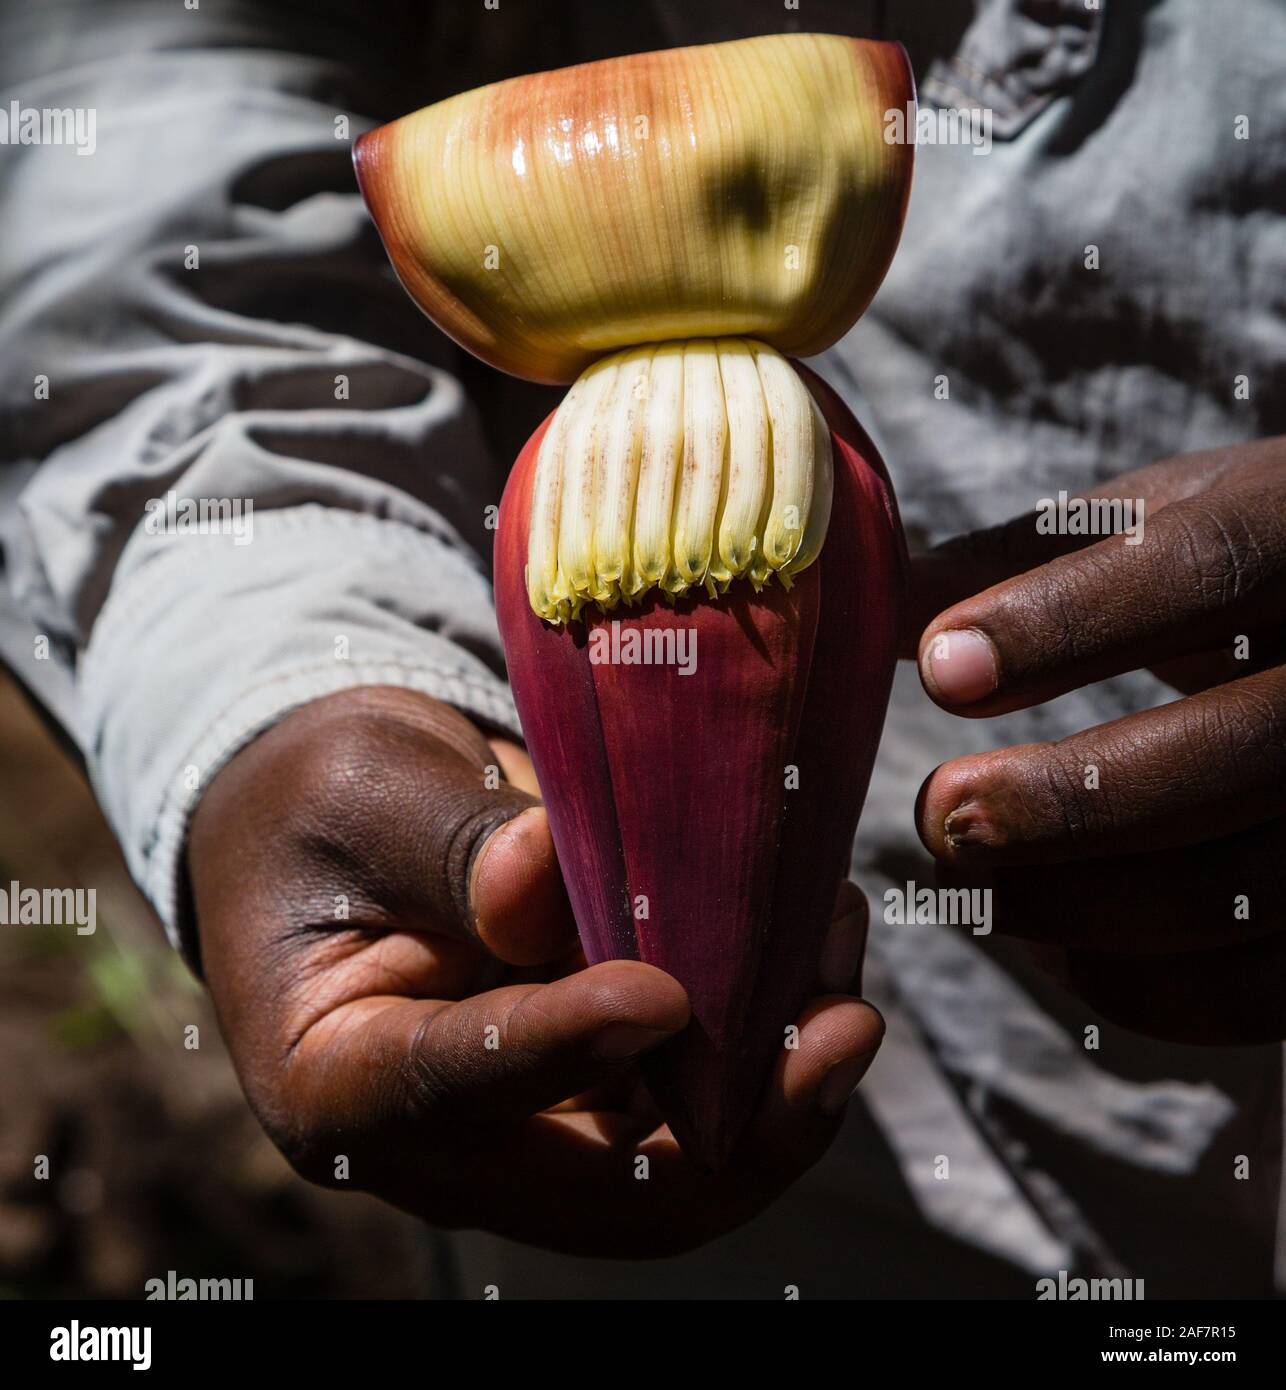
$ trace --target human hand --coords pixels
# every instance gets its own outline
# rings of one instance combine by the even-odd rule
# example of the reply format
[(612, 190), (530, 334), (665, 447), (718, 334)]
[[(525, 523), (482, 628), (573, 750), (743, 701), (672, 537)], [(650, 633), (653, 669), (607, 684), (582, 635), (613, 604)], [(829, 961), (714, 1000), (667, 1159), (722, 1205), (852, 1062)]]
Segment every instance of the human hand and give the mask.
[[(690, 1165), (657, 1115), (637, 1073), (635, 1060), (685, 1025), (687, 995), (668, 974), (636, 961), (585, 967), (529, 761), (517, 746), (487, 739), (459, 713), (418, 693), (379, 686), (337, 694), (302, 707), (239, 753), (214, 779), (195, 815), (188, 855), (205, 975), (246, 1094), (268, 1133), (302, 1175), (327, 1186), (362, 1188), (443, 1228), (478, 1227), (567, 1252), (621, 1256), (666, 1255), (699, 1245), (754, 1216), (823, 1154), (838, 1127), (843, 1106), (879, 1045), (883, 1024), (872, 1008), (848, 996), (865, 941), (866, 902), (851, 884), (842, 890), (819, 974), (819, 997), (803, 1012), (798, 1050), (784, 1050), (749, 1132), (726, 1170), (712, 1177)], [(647, 1181), (636, 1179), (635, 1156), (650, 1160)], [(506, 778), (487, 786), (486, 767), (502, 767)], [(348, 1159), (349, 1179), (335, 1175), (338, 1155)]]
[(985, 717), (1029, 707), (1115, 674), (1148, 666), (1189, 697), (1063, 738), (960, 758), (936, 768), (921, 790), (917, 810), (920, 834), (952, 882), (991, 885), (994, 928), (1029, 939), (1045, 964), (1104, 1015), (1149, 1035), (1201, 1043), (1259, 1042), (1286, 1036), (1286, 452), (1282, 438), (1173, 459), (1123, 476), (1085, 496), (1145, 499), (1143, 542), (1037, 534), (1034, 514), (949, 543), (917, 562), (915, 574), (919, 664), (925, 689), (942, 708), (966, 717)]

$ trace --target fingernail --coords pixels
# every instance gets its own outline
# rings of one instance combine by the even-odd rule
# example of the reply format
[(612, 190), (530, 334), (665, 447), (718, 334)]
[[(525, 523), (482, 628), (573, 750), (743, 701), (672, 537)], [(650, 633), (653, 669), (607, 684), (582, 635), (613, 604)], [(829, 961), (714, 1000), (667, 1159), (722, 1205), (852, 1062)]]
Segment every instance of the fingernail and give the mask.
[(848, 1059), (835, 1065), (825, 1076), (818, 1093), (818, 1106), (821, 1112), (828, 1117), (836, 1115), (844, 1108), (869, 1068), (875, 1054), (873, 1050)]
[(925, 682), (939, 699), (948, 704), (968, 704), (976, 702), (994, 691), (998, 683), (998, 660), (994, 646), (986, 636), (975, 629), (942, 631), (931, 639), (923, 657), (922, 668)]
[(966, 802), (949, 813), (942, 824), (945, 841), (954, 849), (968, 849), (986, 845), (994, 838), (992, 828), (981, 807), (973, 802)]
[(656, 1046), (673, 1035), (672, 1030), (654, 1029), (630, 1023), (621, 1022), (608, 1025), (595, 1037), (594, 1050), (599, 1057), (607, 1061), (622, 1061), (638, 1055)]
[(832, 922), (828, 928), (820, 955), (819, 974), (821, 986), (826, 992), (845, 992), (851, 988), (862, 957), (865, 934), (864, 922), (860, 916), (847, 915)]
[(477, 888), (481, 878), (484, 864), (495, 847), (507, 835), (516, 833), (515, 828), (522, 819), (533, 812), (544, 810), (539, 806), (528, 806), (514, 814), (511, 810), (498, 812), (496, 822), (484, 836), (479, 836), (472, 851), (473, 857), (467, 875), (466, 904), (466, 920), (471, 920), (481, 935), (482, 926), (477, 905)]

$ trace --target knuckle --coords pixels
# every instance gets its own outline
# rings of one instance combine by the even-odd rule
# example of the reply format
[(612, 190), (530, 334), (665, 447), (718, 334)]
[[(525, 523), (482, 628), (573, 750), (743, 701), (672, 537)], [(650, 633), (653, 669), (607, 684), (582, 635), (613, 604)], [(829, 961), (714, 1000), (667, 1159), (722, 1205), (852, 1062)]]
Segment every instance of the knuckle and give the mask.
[(503, 1119), (504, 1101), (513, 1082), (527, 1073), (533, 1064), (533, 1048), (527, 1028), (516, 1021), (528, 991), (525, 987), (515, 987), (518, 994), (507, 1002), (499, 1000), (486, 1016), (450, 1007), (437, 1010), (419, 1021), (399, 1062), (398, 1106), (415, 1117), (417, 1134), (423, 1134), (430, 1150), (437, 1152)]
[(1069, 565), (1057, 560), (1040, 572), (1017, 580), (1001, 605), (1001, 622), (1017, 640), (1007, 643), (1006, 659), (1011, 679), (1022, 678), (1036, 669), (1073, 665), (1084, 659), (1093, 650), (1092, 629), (1094, 605), (1086, 603), (1083, 583)]
[(300, 853), (327, 885), (342, 883), (364, 896), (390, 905), (391, 879), (405, 860), (408, 841), (419, 832), (420, 816), (407, 813), (425, 793), (416, 756), (424, 750), (406, 748), (403, 732), (361, 709), (349, 709), (326, 720), (323, 726), (303, 732), (303, 744), (283, 772), (291, 789), (290, 824)]
[(1086, 767), (1090, 759), (1083, 748), (1068, 744), (1046, 745), (1046, 754), (1039, 763), (1038, 793), (1045, 820), (1057, 838), (1076, 848), (1099, 840), (1111, 833), (1116, 823), (1113, 801), (1100, 780), (1092, 792), (1086, 788)]
[(450, 1012), (428, 1014), (417, 1023), (401, 1066), (401, 1077), (407, 1100), (417, 1117), (429, 1121), (430, 1143), (436, 1127), (434, 1121), (458, 1103), (461, 1083), (461, 1068), (457, 1060), (448, 1064), (446, 1058), (456, 1056), (457, 1049), (448, 1045), (443, 1029), (450, 1027)]
[[(1169, 509), (1173, 547), (1184, 554), (1190, 571), (1194, 597), (1202, 611), (1218, 611), (1243, 601), (1260, 583), (1263, 569), (1260, 553), (1249, 527), (1236, 510), (1219, 505), (1217, 500), (1195, 498)], [(1156, 578), (1163, 597), (1171, 605), (1175, 600), (1172, 567), (1166, 562)]]
[(387, 736), (378, 723), (356, 710), (346, 710), (342, 715), (330, 717), (322, 724), (302, 730), (304, 745), (299, 751), (295, 788), (302, 802), (327, 807), (339, 798), (348, 806), (354, 796), (363, 797), (381, 784), (380, 771), (390, 755)]
[(1216, 769), (1231, 769), (1234, 775), (1261, 782), (1267, 774), (1281, 771), (1286, 759), (1286, 723), (1279, 700), (1261, 690), (1233, 685), (1223, 688), (1215, 699), (1183, 702), (1191, 707), (1184, 711), (1184, 737), (1192, 757), (1203, 765), (1213, 764)]

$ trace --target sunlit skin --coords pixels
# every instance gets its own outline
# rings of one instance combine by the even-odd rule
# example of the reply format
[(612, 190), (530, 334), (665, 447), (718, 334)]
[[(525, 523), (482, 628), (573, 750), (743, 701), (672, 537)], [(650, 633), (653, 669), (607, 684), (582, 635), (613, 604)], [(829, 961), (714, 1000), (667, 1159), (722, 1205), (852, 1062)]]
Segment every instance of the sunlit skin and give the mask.
[[(686, 994), (670, 976), (642, 963), (618, 961), (585, 968), (542, 809), (526, 754), (514, 744), (489, 741), (457, 712), (415, 692), (371, 687), (308, 704), (243, 751), (217, 776), (197, 810), (189, 857), (206, 979), (247, 1096), (271, 1137), (303, 1175), (327, 1185), (362, 1189), (443, 1227), (480, 1227), (560, 1250), (613, 1255), (658, 1255), (690, 1248), (740, 1224), (768, 1204), (825, 1152), (883, 1034), (878, 1012), (854, 997), (867, 921), (864, 898), (850, 885), (843, 887), (818, 966), (817, 997), (801, 1012), (798, 1050), (783, 1050), (749, 1132), (729, 1166), (706, 1176), (681, 1153), (641, 1085), (633, 1059), (682, 1028), (689, 1018)], [(509, 780), (488, 789), (485, 769), (498, 763)], [(334, 1178), (338, 1154), (349, 1156), (351, 1178)], [(337, 894), (349, 899), (349, 920), (334, 918)], [(637, 1157), (649, 1159), (649, 1180), (636, 1178)]]

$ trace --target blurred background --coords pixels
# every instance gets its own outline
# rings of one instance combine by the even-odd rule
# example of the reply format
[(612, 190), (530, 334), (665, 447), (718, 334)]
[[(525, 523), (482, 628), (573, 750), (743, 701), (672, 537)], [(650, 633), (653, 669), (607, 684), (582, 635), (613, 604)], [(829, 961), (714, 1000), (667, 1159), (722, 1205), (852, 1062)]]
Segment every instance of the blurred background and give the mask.
[[(265, 1137), (243, 1099), (207, 997), (168, 944), (150, 908), (134, 887), (86, 782), (8, 677), (0, 673), (0, 885), (26, 888), (92, 886), (97, 889), (97, 931), (81, 936), (70, 926), (0, 926), (0, 1297), (143, 1297), (145, 1282), (175, 1269), (180, 1276), (254, 1279), (254, 1297), (392, 1298), (422, 1296), (428, 1248), (420, 1225), (366, 1196), (325, 1192), (298, 1179)], [(200, 1048), (185, 1049), (185, 1029), (198, 1025)], [(36, 1155), (49, 1157), (49, 1179), (34, 1176)]]

